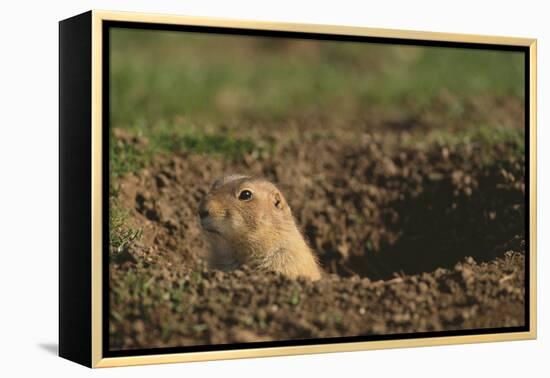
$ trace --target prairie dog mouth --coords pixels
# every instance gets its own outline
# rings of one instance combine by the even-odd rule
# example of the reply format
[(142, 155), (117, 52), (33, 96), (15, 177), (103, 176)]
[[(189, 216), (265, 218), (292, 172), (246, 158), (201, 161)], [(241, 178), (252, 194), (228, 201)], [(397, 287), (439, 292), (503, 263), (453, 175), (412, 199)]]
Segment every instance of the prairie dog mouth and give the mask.
[(218, 235), (222, 236), (220, 235), (222, 234), (218, 231), (212, 228), (208, 228), (202, 227), (205, 232), (206, 230), (206, 232)]
[(206, 232), (214, 234), (222, 236), (221, 235), (221, 233), (211, 225), (207, 218), (205, 219), (201, 219), (200, 222), (201, 228)]

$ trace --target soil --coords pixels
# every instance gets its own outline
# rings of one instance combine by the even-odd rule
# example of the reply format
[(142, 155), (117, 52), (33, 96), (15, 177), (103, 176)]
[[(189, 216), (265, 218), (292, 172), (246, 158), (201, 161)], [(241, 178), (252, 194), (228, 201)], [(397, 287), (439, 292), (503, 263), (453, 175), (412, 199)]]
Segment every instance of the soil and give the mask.
[[(505, 141), (483, 146), (475, 143), (435, 144), (422, 148), (405, 143), (408, 136), (406, 128), (360, 134), (342, 129), (338, 135), (327, 137), (321, 129), (305, 133), (303, 129), (289, 127), (258, 136), (262, 140), (270, 140), (275, 147), (268, 154), (262, 149), (234, 158), (212, 155), (184, 153), (157, 156), (141, 171), (126, 175), (120, 182), (119, 199), (121, 206), (129, 210), (128, 224), (143, 231), (141, 237), (118, 251), (111, 251), (110, 276), (110, 346), (111, 350), (312, 338), (521, 326), (525, 324), (525, 161), (510, 153), (510, 147)], [(200, 230), (196, 213), (198, 204), (216, 177), (226, 173), (244, 173), (265, 176), (281, 187), (306, 238), (319, 257), (327, 276), (320, 281), (290, 280), (276, 274), (259, 274), (247, 268), (228, 273), (209, 269), (202, 260), (207, 247)], [(114, 137), (121, 143), (147, 144), (142, 140), (119, 131)]]

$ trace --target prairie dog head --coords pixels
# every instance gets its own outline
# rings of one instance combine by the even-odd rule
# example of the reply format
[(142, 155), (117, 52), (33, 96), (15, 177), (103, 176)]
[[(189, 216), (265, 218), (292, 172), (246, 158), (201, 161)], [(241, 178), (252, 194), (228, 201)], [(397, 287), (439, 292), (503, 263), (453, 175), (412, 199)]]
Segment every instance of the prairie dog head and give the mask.
[(201, 225), (215, 254), (214, 258), (222, 262), (228, 259), (241, 263), (261, 258), (279, 248), (285, 243), (284, 235), (296, 229), (290, 209), (284, 197), (279, 189), (266, 179), (237, 175), (230, 175), (222, 177), (215, 181), (209, 192), (199, 206), (199, 216)]
[(241, 242), (245, 239), (251, 238), (258, 233), (263, 233), (271, 227), (279, 228), (292, 220), (290, 210), (285, 199), (279, 189), (265, 179), (234, 175), (223, 177), (215, 181), (210, 191), (199, 206), (199, 215), (203, 231), (214, 234), (229, 241)]

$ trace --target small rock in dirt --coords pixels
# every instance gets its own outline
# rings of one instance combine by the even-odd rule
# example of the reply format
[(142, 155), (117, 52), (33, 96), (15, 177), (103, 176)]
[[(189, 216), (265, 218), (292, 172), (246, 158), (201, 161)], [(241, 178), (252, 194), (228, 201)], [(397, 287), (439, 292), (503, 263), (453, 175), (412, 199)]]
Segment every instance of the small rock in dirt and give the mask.
[(423, 294), (429, 291), (429, 286), (424, 282), (420, 282), (417, 287), (418, 287), (418, 289), (419, 293)]
[(473, 270), (472, 269), (467, 267), (463, 267), (461, 273), (462, 280), (467, 284), (471, 284), (475, 279)]
[(394, 314), (392, 318), (393, 322), (397, 324), (405, 324), (409, 322), (411, 318), (409, 313), (403, 313), (401, 314)]
[(236, 328), (231, 331), (231, 335), (234, 342), (241, 343), (260, 342), (265, 341), (269, 341), (272, 339), (267, 336), (261, 336), (252, 331), (240, 328)]
[(160, 174), (156, 176), (156, 182), (158, 189), (166, 187), (168, 184), (168, 179), (165, 174)]

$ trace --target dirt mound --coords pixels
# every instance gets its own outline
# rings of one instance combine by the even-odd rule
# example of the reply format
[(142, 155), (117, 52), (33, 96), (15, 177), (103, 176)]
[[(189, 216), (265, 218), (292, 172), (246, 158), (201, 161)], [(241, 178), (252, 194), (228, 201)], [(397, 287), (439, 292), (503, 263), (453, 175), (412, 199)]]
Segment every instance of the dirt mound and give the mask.
[[(255, 151), (233, 158), (191, 153), (156, 157), (143, 169), (120, 180), (119, 203), (130, 212), (128, 224), (141, 230), (142, 238), (111, 252), (110, 284), (111, 292), (110, 347), (114, 349), (141, 348), (302, 338), (514, 326), (524, 324), (524, 161), (509, 152), (511, 147), (504, 142), (483, 145), (472, 143), (432, 144), (426, 148), (408, 147), (406, 135), (396, 135), (364, 133), (359, 137), (320, 138), (314, 131), (293, 139), (281, 131), (271, 134), (276, 147), (266, 154)], [(226, 274), (205, 268), (200, 256), (207, 250), (195, 215), (198, 204), (216, 177), (229, 172), (262, 175), (276, 182), (282, 189), (300, 226), (331, 277), (318, 283), (288, 280), (274, 274), (258, 275), (246, 269)]]
[(111, 277), (111, 348), (116, 349), (180, 346), (244, 342), (434, 331), (499, 327), (522, 326), (524, 317), (524, 259), (522, 253), (510, 252), (490, 263), (477, 264), (470, 258), (458, 264), (451, 270), (439, 269), (432, 273), (400, 277), (385, 281), (374, 281), (356, 276), (347, 279), (334, 275), (314, 283), (303, 280), (293, 281), (276, 274), (256, 274), (246, 269), (227, 273), (200, 268), (192, 269), (139, 265), (131, 271), (113, 270)]
[(197, 220), (197, 207), (215, 178), (229, 172), (261, 175), (273, 180), (281, 187), (306, 237), (321, 259), (325, 270), (345, 276), (356, 274), (374, 279), (391, 277), (394, 272), (417, 273), (441, 267), (451, 267), (466, 255), (481, 260), (488, 260), (505, 252), (499, 247), (514, 237), (523, 238), (524, 210), (524, 164), (513, 157), (489, 164), (486, 160), (499, 155), (506, 156), (505, 145), (483, 146), (461, 145), (453, 147), (434, 147), (425, 151), (388, 145), (389, 138), (382, 135), (365, 134), (359, 142), (353, 141), (336, 143), (313, 139), (299, 143), (291, 141), (266, 158), (252, 154), (236, 159), (225, 159), (213, 156), (192, 154), (157, 158), (137, 175), (130, 175), (123, 180), (120, 187), (120, 200), (125, 208), (130, 209), (135, 225), (143, 229), (143, 244), (175, 262), (194, 261), (206, 248)]

